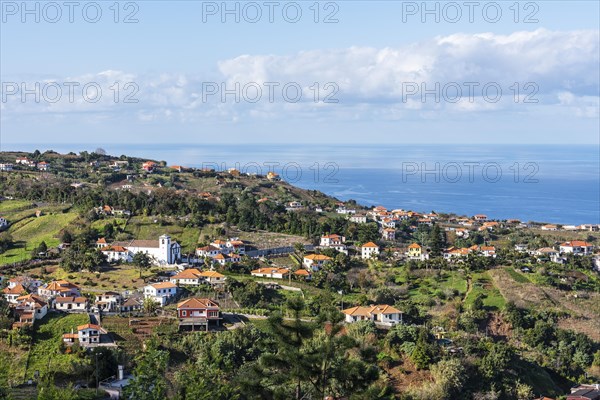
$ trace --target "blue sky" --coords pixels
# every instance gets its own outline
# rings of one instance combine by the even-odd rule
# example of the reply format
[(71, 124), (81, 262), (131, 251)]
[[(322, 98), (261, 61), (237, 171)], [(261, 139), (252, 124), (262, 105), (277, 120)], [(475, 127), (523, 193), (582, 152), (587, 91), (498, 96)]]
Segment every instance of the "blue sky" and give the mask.
[[(102, 15), (95, 24), (85, 20), (81, 9), (86, 6), (88, 20), (96, 17), (91, 2), (79, 2), (69, 23), (68, 9), (57, 2), (62, 15), (59, 19), (52, 7), (42, 10), (47, 2), (27, 2), (29, 9), (39, 8), (37, 23), (35, 14), (24, 14), (21, 3), (1, 0), (0, 75), (3, 85), (0, 120), (2, 147), (17, 143), (57, 142), (98, 143), (99, 139), (110, 141), (157, 143), (166, 142), (292, 142), (495, 143), (599, 143), (599, 3), (595, 1), (475, 2), (471, 22), (466, 2), (428, 2), (426, 8), (440, 11), (424, 15), (423, 2), (388, 1), (274, 2), (273, 22), (269, 22), (266, 2), (226, 2), (229, 9), (237, 7), (240, 23), (235, 22), (236, 13), (223, 15), (223, 2), (181, 1), (152, 1), (120, 2), (117, 24), (112, 1), (98, 2)], [(39, 88), (40, 98), (22, 95), (22, 88)], [(81, 86), (90, 85), (95, 103), (81, 94)], [(73, 99), (68, 99), (66, 82), (77, 82)], [(255, 23), (248, 22), (259, 8), (263, 16)], [(265, 82), (275, 85), (271, 102)], [(294, 18), (297, 8), (303, 13), (296, 23), (286, 21)], [(224, 88), (237, 92), (239, 102), (233, 94), (222, 96)], [(129, 13), (138, 22), (122, 23)], [(293, 94), (297, 87), (301, 89), (299, 102)], [(323, 23), (327, 15), (338, 22)], [(292, 89), (292, 95), (281, 91), (284, 86)], [(56, 85), (63, 93), (55, 96)], [(123, 102), (127, 96), (136, 103)], [(318, 22), (313, 21), (319, 8)]]

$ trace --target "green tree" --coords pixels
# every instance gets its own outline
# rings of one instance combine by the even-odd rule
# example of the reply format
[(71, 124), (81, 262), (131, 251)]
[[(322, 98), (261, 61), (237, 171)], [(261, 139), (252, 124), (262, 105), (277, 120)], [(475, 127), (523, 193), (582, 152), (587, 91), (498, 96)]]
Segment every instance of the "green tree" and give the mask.
[(133, 257), (132, 262), (139, 270), (139, 277), (142, 278), (142, 272), (150, 267), (152, 263), (150, 256), (146, 253), (142, 252), (137, 252)]
[(134, 377), (124, 389), (124, 398), (129, 398), (139, 400), (162, 400), (167, 398), (167, 381), (165, 375), (168, 362), (168, 352), (159, 349), (154, 341), (151, 340), (146, 342), (146, 349), (136, 360), (136, 366), (133, 373)]
[(432, 257), (440, 257), (445, 246), (445, 236), (443, 232), (438, 224), (434, 224), (432, 228), (429, 233), (428, 242), (430, 249), (430, 253)]

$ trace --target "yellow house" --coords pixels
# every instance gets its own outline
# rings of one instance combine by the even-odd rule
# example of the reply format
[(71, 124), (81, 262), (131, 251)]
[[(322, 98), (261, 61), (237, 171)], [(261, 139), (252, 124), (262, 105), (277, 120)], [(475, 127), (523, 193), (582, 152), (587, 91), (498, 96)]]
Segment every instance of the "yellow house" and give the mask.
[(422, 254), (422, 247), (418, 244), (416, 243), (412, 243), (412, 244), (408, 246), (408, 250), (407, 255), (412, 258), (420, 258)]

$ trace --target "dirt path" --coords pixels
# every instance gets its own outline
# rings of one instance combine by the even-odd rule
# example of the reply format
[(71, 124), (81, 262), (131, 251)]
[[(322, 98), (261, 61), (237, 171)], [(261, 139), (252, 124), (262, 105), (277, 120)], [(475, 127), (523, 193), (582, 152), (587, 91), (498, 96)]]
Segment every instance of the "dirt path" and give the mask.
[(472, 289), (472, 279), (470, 275), (468, 275), (466, 279), (467, 285), (467, 289), (463, 298), (462, 301), (463, 305), (465, 303)]

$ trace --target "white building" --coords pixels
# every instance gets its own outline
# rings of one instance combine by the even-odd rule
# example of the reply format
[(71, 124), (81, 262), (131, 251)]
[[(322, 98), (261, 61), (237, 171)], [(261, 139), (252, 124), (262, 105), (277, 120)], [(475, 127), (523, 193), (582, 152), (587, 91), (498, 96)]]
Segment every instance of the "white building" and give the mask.
[(367, 221), (367, 216), (363, 214), (350, 214), (349, 220), (350, 222), (359, 223), (366, 223)]
[(86, 312), (88, 308), (88, 300), (84, 297), (58, 297), (54, 299), (54, 309), (69, 312)]
[(387, 305), (374, 305), (370, 306), (359, 306), (341, 311), (345, 314), (345, 320), (347, 323), (351, 323), (359, 321), (372, 321), (380, 325), (391, 326), (400, 323), (402, 320), (402, 312), (394, 307)]
[(2, 229), (6, 227), (7, 225), (8, 227), (8, 220), (3, 217), (0, 216), (0, 229)]
[(345, 237), (335, 234), (326, 235), (321, 237), (320, 242), (320, 246), (324, 248), (331, 248), (336, 250), (341, 253), (348, 254), (347, 248), (345, 244)]
[(122, 301), (122, 296), (116, 292), (109, 291), (101, 294), (96, 295), (94, 304), (100, 311), (109, 312), (118, 312), (120, 309), (120, 305)]
[(175, 296), (177, 292), (177, 286), (171, 282), (162, 282), (160, 283), (152, 284), (144, 287), (144, 297), (149, 298), (153, 300), (163, 306), (167, 304), (171, 298)]
[(307, 270), (317, 271), (323, 267), (326, 263), (331, 261), (331, 258), (327, 256), (319, 254), (310, 254), (303, 257), (303, 264)]
[(290, 273), (289, 269), (285, 268), (268, 267), (266, 268), (261, 268), (251, 271), (251, 275), (253, 276), (266, 278), (281, 279), (285, 278)]
[(12, 171), (13, 169), (13, 164), (9, 163), (0, 163), (0, 171)]
[(181, 246), (176, 242), (172, 241), (170, 235), (161, 235), (158, 240), (141, 240), (121, 241), (112, 243), (110, 247), (119, 251), (111, 251), (109, 248), (105, 253), (104, 248), (102, 251), (114, 261), (119, 260), (126, 262), (132, 260), (134, 255), (140, 252), (148, 254), (155, 264), (159, 265), (172, 264), (178, 262), (181, 258)]
[(99, 326), (94, 324), (86, 324), (77, 327), (78, 333), (78, 340), (81, 345), (85, 347), (90, 345), (99, 344), (101, 341), (101, 335), (108, 334), (106, 330)]
[(379, 246), (372, 242), (369, 242), (361, 246), (361, 255), (362, 259), (369, 259), (373, 257), (377, 257), (379, 253)]
[(578, 255), (585, 255), (592, 254), (593, 250), (593, 245), (584, 241), (571, 241), (560, 244), (559, 248), (561, 253), (572, 253)]
[(181, 285), (191, 285), (196, 286), (204, 283), (204, 279), (202, 276), (202, 272), (195, 268), (188, 268), (190, 269), (185, 269), (177, 274), (171, 277), (170, 280), (171, 283)]

